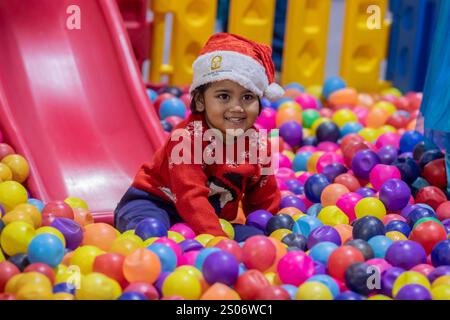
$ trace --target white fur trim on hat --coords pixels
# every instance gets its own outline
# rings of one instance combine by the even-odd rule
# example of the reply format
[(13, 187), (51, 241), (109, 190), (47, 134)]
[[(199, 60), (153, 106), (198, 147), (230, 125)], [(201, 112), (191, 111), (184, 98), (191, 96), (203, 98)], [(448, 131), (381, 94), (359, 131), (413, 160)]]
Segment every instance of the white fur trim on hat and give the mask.
[(223, 80), (233, 80), (260, 97), (267, 96), (270, 100), (270, 97), (277, 97), (283, 94), (284, 90), (278, 85), (274, 83), (269, 85), (266, 73), (264, 67), (256, 60), (244, 54), (232, 51), (215, 51), (200, 56), (193, 62), (193, 69), (194, 77), (190, 89), (190, 94), (195, 89), (200, 86), (207, 83)]

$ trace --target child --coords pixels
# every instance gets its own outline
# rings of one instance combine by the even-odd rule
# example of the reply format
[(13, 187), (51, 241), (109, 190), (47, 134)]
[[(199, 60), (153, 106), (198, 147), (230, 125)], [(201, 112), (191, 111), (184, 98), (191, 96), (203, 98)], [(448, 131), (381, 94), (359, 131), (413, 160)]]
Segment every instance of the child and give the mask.
[[(193, 65), (193, 82), (190, 88), (192, 98), (191, 107), (192, 115), (172, 132), (171, 138), (155, 155), (152, 163), (143, 164), (133, 183), (121, 200), (115, 211), (115, 226), (121, 231), (132, 229), (145, 218), (152, 217), (163, 221), (168, 230), (172, 224), (185, 221), (198, 234), (206, 233), (218, 236), (226, 236), (220, 225), (219, 218), (232, 221), (237, 217), (238, 207), (241, 199), (245, 215), (259, 209), (267, 210), (273, 214), (277, 212), (280, 200), (280, 195), (274, 175), (264, 174), (263, 168), (267, 168), (267, 162), (250, 163), (249, 144), (244, 134), (254, 129), (253, 125), (261, 109), (260, 98), (264, 96), (272, 99), (280, 97), (284, 93), (283, 89), (274, 82), (274, 67), (271, 58), (271, 47), (253, 42), (237, 35), (218, 33), (210, 38)], [(251, 236), (264, 233), (255, 227), (234, 224), (235, 240), (239, 242)], [(237, 142), (243, 135), (245, 142), (245, 162), (235, 161), (239, 147)], [(211, 142), (236, 156), (215, 154), (220, 148), (214, 149), (209, 146)], [(219, 135), (217, 139), (204, 139), (209, 128)], [(175, 137), (181, 128), (182, 143), (188, 142), (188, 148), (180, 148), (180, 139)], [(198, 147), (202, 158), (191, 160)], [(204, 159), (205, 154), (216, 158), (213, 164), (209, 159)], [(200, 143), (196, 145), (197, 136), (202, 136)]]

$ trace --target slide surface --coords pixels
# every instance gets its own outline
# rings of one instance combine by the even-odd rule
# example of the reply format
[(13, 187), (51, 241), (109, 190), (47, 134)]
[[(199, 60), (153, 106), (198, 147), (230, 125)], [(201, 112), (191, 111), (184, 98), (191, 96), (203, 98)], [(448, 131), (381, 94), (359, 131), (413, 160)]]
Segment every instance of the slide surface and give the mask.
[[(150, 160), (158, 147), (162, 144), (164, 137), (158, 118), (148, 98), (115, 0), (7, 0), (0, 3), (0, 128), (11, 145), (30, 162), (30, 177), (26, 182), (31, 195), (44, 201), (62, 200), (69, 196), (80, 197), (86, 201), (96, 220), (112, 223), (112, 212), (142, 163)], [(74, 22), (78, 13), (79, 29), (71, 29), (67, 24), (67, 20)], [(75, 11), (66, 8), (76, 4)]]

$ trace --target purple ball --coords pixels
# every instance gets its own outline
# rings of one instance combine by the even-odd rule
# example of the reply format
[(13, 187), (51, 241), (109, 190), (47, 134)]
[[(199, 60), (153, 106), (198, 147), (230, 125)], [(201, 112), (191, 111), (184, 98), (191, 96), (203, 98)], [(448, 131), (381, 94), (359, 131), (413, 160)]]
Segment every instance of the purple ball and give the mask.
[(426, 253), (423, 247), (418, 243), (413, 241), (407, 240), (401, 240), (393, 243), (388, 249), (385, 256), (385, 260), (393, 266), (402, 268), (408, 270), (417, 265), (426, 263)]
[(232, 253), (224, 251), (219, 251), (210, 254), (205, 260), (203, 264), (202, 271), (205, 279), (209, 284), (213, 284), (219, 282), (229, 286), (232, 286), (236, 281), (238, 277), (239, 273), (239, 263)]
[(295, 179), (292, 179), (285, 181), (284, 184), (288, 189), (290, 191), (297, 195), (303, 194), (304, 189), (303, 186), (303, 185), (299, 180)]
[(373, 197), (376, 193), (376, 191), (374, 189), (366, 187), (363, 187), (356, 190), (356, 193), (362, 196), (363, 198), (368, 197)]
[(439, 266), (429, 273), (428, 276), (427, 276), (430, 282), (431, 283), (432, 283), (438, 278), (442, 276), (450, 276), (450, 266)]
[(429, 290), (423, 286), (418, 284), (408, 284), (401, 288), (398, 292), (396, 297), (394, 297), (398, 300), (432, 300), (432, 298), (431, 294)]
[(204, 248), (202, 244), (201, 243), (194, 239), (184, 239), (180, 244), (181, 250), (182, 248), (183, 253), (191, 251), (200, 250)]
[(348, 170), (343, 164), (339, 163), (333, 163), (324, 167), (322, 174), (325, 175), (330, 182), (333, 182), (336, 177), (347, 172)]
[(418, 205), (414, 204), (413, 205), (409, 204), (408, 204), (401, 210), (400, 215), (405, 218), (407, 219), (410, 213), (415, 209), (419, 207)]
[(369, 149), (357, 151), (352, 160), (351, 167), (356, 177), (363, 179), (369, 179), (369, 175), (371, 171), (376, 165), (380, 163), (380, 159), (378, 155), (373, 151)]
[(294, 121), (287, 121), (280, 126), (280, 130), (279, 133), (283, 140), (288, 143), (291, 147), (298, 147), (301, 145), (303, 137), (302, 127), (298, 122)]
[(330, 226), (321, 226), (311, 231), (311, 232), (308, 237), (307, 242), (308, 248), (310, 249), (315, 245), (320, 242), (328, 241), (334, 243), (339, 246), (341, 245), (341, 238), (337, 230)]
[(399, 179), (391, 179), (382, 184), (379, 194), (379, 198), (385, 205), (387, 210), (391, 211), (395, 211), (403, 209), (408, 203), (410, 199), (411, 195), (411, 191), (408, 185), (403, 181)]
[(83, 230), (81, 226), (73, 220), (66, 218), (57, 218), (51, 223), (51, 227), (53, 227), (60, 231), (63, 235), (65, 239), (66, 243), (66, 247), (71, 250), (75, 250), (82, 242), (83, 238)]
[(246, 225), (255, 227), (265, 232), (267, 223), (273, 215), (269, 212), (264, 210), (256, 210), (247, 216), (246, 221)]
[(296, 196), (289, 195), (282, 198), (280, 204), (280, 209), (282, 209), (288, 207), (294, 207), (298, 209), (304, 213), (307, 211), (306, 206), (302, 200)]
[(159, 294), (160, 298), (161, 297), (163, 296), (162, 291), (162, 287), (166, 278), (172, 273), (170, 272), (161, 272), (159, 276), (156, 281), (155, 280), (154, 286), (157, 290)]
[(322, 263), (315, 261), (314, 262), (314, 275), (326, 274), (326, 267)]
[(446, 233), (449, 234), (450, 234), (450, 219), (446, 219), (442, 221), (441, 221), (446, 230)]
[(382, 164), (391, 165), (398, 157), (398, 150), (394, 147), (390, 145), (388, 145), (379, 149), (377, 152), (378, 155)]
[(393, 267), (391, 267), (382, 273), (381, 278), (381, 291), (380, 293), (390, 297), (392, 297), (392, 291), (394, 284), (397, 279), (405, 270), (401, 268)]

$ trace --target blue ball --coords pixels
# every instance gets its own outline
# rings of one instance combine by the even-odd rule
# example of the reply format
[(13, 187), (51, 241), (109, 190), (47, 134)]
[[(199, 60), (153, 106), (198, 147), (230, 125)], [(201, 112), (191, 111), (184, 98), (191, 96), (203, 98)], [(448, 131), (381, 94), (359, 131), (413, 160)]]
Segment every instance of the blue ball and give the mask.
[(42, 211), (45, 205), (44, 202), (43, 202), (40, 200), (32, 198), (31, 197), (28, 201), (29, 204), (33, 205), (38, 208), (39, 212), (43, 212)]
[(164, 120), (166, 118), (170, 116), (177, 116), (183, 118), (185, 118), (186, 114), (186, 107), (182, 100), (178, 98), (174, 97), (175, 98), (171, 98), (167, 99), (161, 103), (159, 111), (160, 119)]
[(165, 120), (161, 120), (160, 122), (162, 127), (164, 131), (169, 132), (171, 132), (173, 128), (171, 124)]
[(341, 129), (341, 137), (342, 137), (348, 134), (354, 133), (358, 133), (363, 127), (360, 123), (356, 122), (347, 122)]
[(400, 139), (400, 152), (402, 153), (409, 152), (413, 152), (415, 146), (422, 141), (424, 141), (424, 136), (420, 133), (414, 130), (410, 130), (405, 132)]
[(295, 300), (295, 297), (298, 290), (298, 287), (297, 287), (293, 285), (288, 284), (284, 284), (283, 286), (282, 284), (282, 288), (286, 290), (288, 293), (291, 299), (291, 300)]
[(337, 76), (333, 76), (328, 78), (324, 81), (324, 82), (322, 90), (322, 96), (326, 99), (328, 99), (331, 94), (336, 91), (341, 89), (346, 88), (346, 84), (344, 80), (341, 78)]
[(61, 262), (63, 258), (65, 253), (65, 249), (63, 243), (59, 238), (52, 234), (39, 234), (32, 239), (28, 247), (27, 255), (30, 263), (43, 263), (48, 265), (52, 268), (56, 268)]
[(338, 296), (340, 291), (338, 285), (335, 280), (328, 275), (315, 275), (311, 277), (305, 282), (309, 282), (312, 281), (321, 283), (328, 287), (334, 298)]
[(437, 244), (436, 244), (431, 253), (431, 258), (433, 266), (436, 267), (448, 265), (450, 265), (450, 239), (449, 239), (441, 241)]
[(300, 218), (294, 223), (293, 232), (295, 233), (299, 233), (305, 237), (307, 238), (311, 232), (312, 231), (317, 228), (321, 226), (323, 226), (323, 224), (320, 220), (315, 217), (311, 216), (304, 216)]
[(295, 154), (292, 164), (293, 169), (295, 172), (300, 171), (307, 171), (307, 163), (309, 159), (312, 155), (312, 152), (308, 151), (302, 151)]
[(319, 203), (317, 203), (312, 205), (308, 208), (307, 213), (308, 215), (313, 217), (317, 217), (320, 212), (322, 209), (323, 208), (321, 204)]
[(297, 83), (293, 82), (295, 83), (291, 83), (287, 84), (284, 88), (287, 90), (288, 89), (295, 89), (301, 92), (304, 92), (305, 89), (304, 88), (301, 84)]
[(56, 284), (53, 288), (53, 293), (57, 293), (61, 292), (68, 293), (74, 295), (75, 295), (76, 288), (74, 284), (65, 282), (64, 282)]
[(324, 265), (327, 265), (328, 260), (330, 256), (338, 247), (339, 246), (332, 242), (324, 241), (326, 242), (321, 242), (312, 247), (309, 252), (309, 255), (313, 260), (318, 262)]
[(157, 92), (149, 88), (146, 91), (148, 96), (152, 103), (153, 102), (154, 102), (158, 96)]
[(304, 187), (305, 196), (306, 196), (309, 201), (316, 203), (320, 203), (321, 201), (321, 194), (324, 188), (330, 184), (330, 183), (325, 175), (321, 174), (315, 174), (311, 176), (306, 180)]
[(420, 218), (431, 217), (436, 218), (436, 216), (433, 210), (428, 208), (423, 207), (418, 205), (418, 206), (413, 209), (408, 215), (407, 219), (408, 225), (412, 228), (418, 220), (422, 219)]
[(162, 272), (170, 272), (174, 271), (177, 265), (177, 259), (176, 255), (173, 251), (172, 249), (165, 245), (158, 243), (154, 243), (147, 247), (147, 249), (151, 251), (157, 255), (161, 263), (161, 268)]
[(276, 109), (274, 110), (278, 110), (279, 106), (283, 103), (289, 101), (295, 101), (291, 98), (287, 97), (283, 97), (271, 103), (271, 108)]
[(420, 168), (416, 161), (414, 159), (410, 158), (396, 158), (398, 159), (393, 162), (392, 161), (392, 165), (397, 167), (399, 170), (401, 174), (402, 180), (409, 184), (415, 183), (413, 182), (419, 177), (420, 173)]
[(407, 237), (408, 237), (411, 231), (411, 229), (407, 223), (403, 221), (395, 220), (391, 221), (386, 225), (386, 232), (395, 231), (401, 232), (403, 234)]
[(361, 239), (367, 241), (373, 237), (380, 235), (385, 235), (385, 227), (381, 220), (375, 217), (371, 216), (365, 216), (354, 221), (352, 233), (354, 239)]
[(195, 260), (194, 266), (199, 270), (202, 271), (203, 264), (206, 258), (212, 253), (222, 251), (218, 248), (210, 247), (209, 248), (205, 248), (200, 251)]
[(279, 134), (283, 139), (286, 143), (287, 143), (292, 147), (298, 147), (301, 145), (303, 137), (302, 129), (302, 125), (295, 121), (290, 120), (284, 123), (280, 126), (279, 130)]
[(292, 180), (288, 180), (284, 183), (285, 185), (288, 189), (290, 191), (297, 195), (299, 195), (303, 194), (304, 190), (302, 183), (296, 179), (290, 179)]
[(374, 253), (375, 258), (382, 258), (384, 259), (386, 252), (392, 244), (393, 242), (394, 241), (387, 237), (382, 235), (378, 235), (368, 240), (368, 243), (371, 247)]
[(345, 291), (337, 296), (335, 299), (336, 300), (365, 300), (365, 297), (355, 292), (351, 291)]
[(264, 97), (260, 99), (260, 101), (262, 108), (267, 108), (271, 106), (271, 104), (270, 100)]
[(148, 299), (144, 294), (137, 292), (133, 292), (129, 291), (131, 292), (126, 292), (122, 293), (122, 295), (116, 300), (148, 300)]
[(135, 235), (139, 236), (144, 241), (152, 237), (164, 237), (168, 235), (168, 227), (164, 222), (159, 219), (150, 217), (144, 219), (137, 224), (135, 231)]

